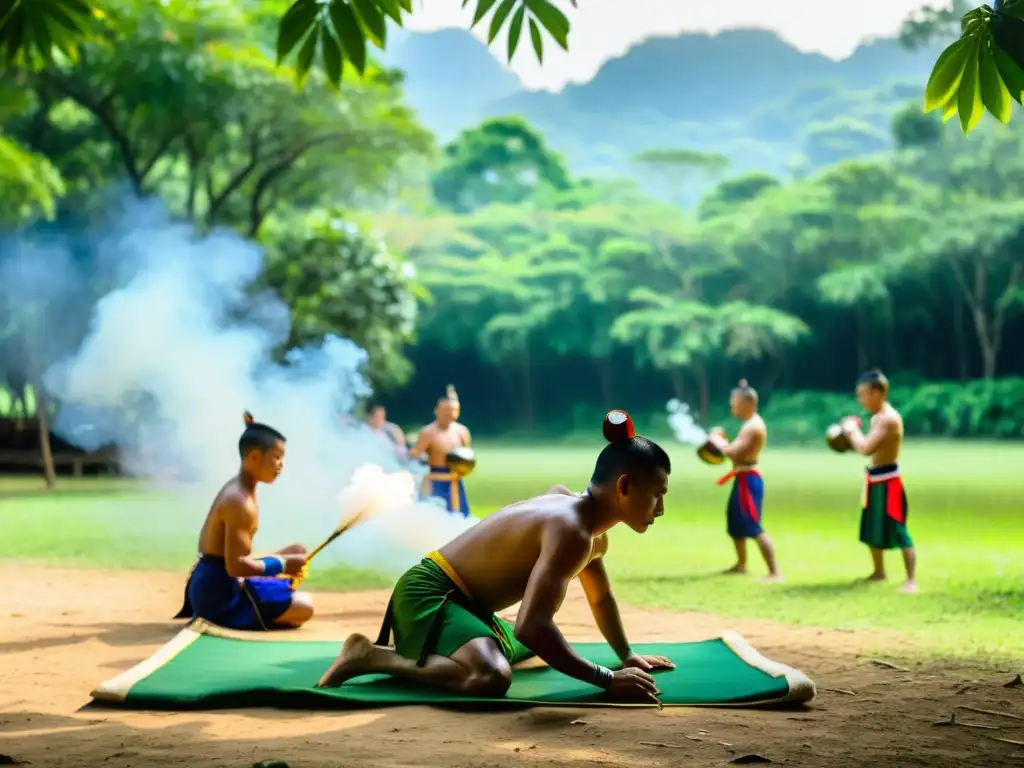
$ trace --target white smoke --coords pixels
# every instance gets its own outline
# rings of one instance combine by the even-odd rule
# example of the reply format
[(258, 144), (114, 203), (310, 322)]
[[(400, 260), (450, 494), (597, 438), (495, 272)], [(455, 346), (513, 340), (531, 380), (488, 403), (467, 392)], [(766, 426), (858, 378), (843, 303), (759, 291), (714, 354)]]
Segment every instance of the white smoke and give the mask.
[[(188, 483), (202, 490), (208, 499), (238, 470), (237, 441), (243, 429), (243, 410), (287, 435), (286, 469), (275, 484), (260, 488), (261, 519), (255, 547), (265, 549), (297, 541), (311, 548), (328, 535), (350, 510), (339, 508), (339, 494), (360, 466), (372, 462), (380, 472), (361, 476), (363, 485), (384, 493), (392, 510), (340, 539), (319, 557), (394, 573), (437, 544), (438, 534), (455, 535), (470, 524), (429, 503), (415, 503), (405, 478), (382, 473), (403, 468), (392, 450), (366, 428), (344, 418), (370, 390), (360, 372), (367, 354), (349, 340), (328, 336), (316, 347), (291, 351), (283, 365), (272, 360), (272, 352), (289, 334), (289, 312), (282, 300), (269, 294), (252, 295), (251, 286), (262, 270), (262, 251), (232, 232), (216, 231), (201, 238), (190, 225), (172, 221), (158, 203), (132, 201), (125, 205), (117, 225), (105, 233), (95, 249), (101, 255), (97, 275), (111, 287), (93, 306), (84, 340), (74, 352), (49, 368), (43, 380), (49, 392), (63, 404), (53, 430), (86, 450), (116, 443), (125, 468), (139, 477)], [(179, 531), (197, 535), (210, 501), (181, 511)], [(50, 263), (55, 271), (64, 268), (56, 255)], [(53, 321), (59, 325), (61, 307), (53, 307)], [(402, 492), (386, 492), (390, 482), (397, 483)]]
[(676, 440), (681, 443), (696, 446), (704, 445), (708, 438), (708, 433), (698, 425), (687, 404), (674, 398), (667, 403), (668, 416), (667, 420)]

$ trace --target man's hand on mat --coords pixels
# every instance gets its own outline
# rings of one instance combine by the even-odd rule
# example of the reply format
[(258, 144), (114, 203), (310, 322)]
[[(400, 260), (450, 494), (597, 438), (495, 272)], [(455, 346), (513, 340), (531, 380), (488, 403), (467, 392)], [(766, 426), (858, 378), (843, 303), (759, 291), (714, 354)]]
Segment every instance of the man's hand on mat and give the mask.
[(623, 661), (623, 668), (635, 668), (647, 671), (668, 670), (675, 669), (675, 665), (668, 658), (661, 656), (657, 656), (633, 654)]
[(660, 704), (657, 695), (659, 691), (653, 677), (646, 672), (636, 667), (625, 667), (614, 672), (611, 683), (608, 689), (609, 693), (622, 698), (644, 698)]

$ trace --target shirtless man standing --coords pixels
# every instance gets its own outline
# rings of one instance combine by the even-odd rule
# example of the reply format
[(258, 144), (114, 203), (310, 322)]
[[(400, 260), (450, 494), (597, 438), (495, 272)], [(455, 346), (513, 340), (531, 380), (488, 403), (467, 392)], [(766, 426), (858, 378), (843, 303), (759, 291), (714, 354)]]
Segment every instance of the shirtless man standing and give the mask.
[(907, 529), (908, 503), (899, 470), (898, 461), (904, 434), (902, 416), (888, 401), (889, 382), (882, 372), (876, 369), (863, 374), (857, 381), (856, 394), (860, 405), (871, 414), (870, 429), (866, 436), (861, 432), (859, 419), (848, 417), (841, 422), (841, 426), (853, 449), (862, 455), (870, 457), (862, 506), (860, 541), (871, 549), (874, 568), (869, 581), (885, 581), (884, 550), (899, 548), (902, 552), (906, 571), (906, 580), (900, 588), (901, 592), (912, 594), (919, 591), (916, 579), (916, 555), (912, 540)]
[(255, 423), (248, 411), (245, 415), (246, 427), (239, 441), (241, 465), (238, 475), (229, 480), (215, 498), (200, 533), (198, 545), (199, 559), (188, 580), (184, 605), (176, 618), (200, 617), (225, 628), (240, 630), (263, 630), (297, 628), (313, 616), (313, 604), (310, 595), (292, 590), (290, 579), (273, 577), (281, 575), (299, 575), (305, 568), (307, 550), (301, 545), (295, 544), (262, 558), (252, 557), (252, 539), (258, 528), (259, 514), (256, 492), (257, 483), (273, 483), (282, 471), (285, 452), (285, 438), (280, 432), (266, 425)]
[[(504, 697), (511, 683), (513, 665), (535, 655), (559, 672), (594, 685), (617, 697), (656, 701), (657, 687), (651, 671), (674, 668), (668, 659), (634, 654), (627, 640), (603, 560), (608, 548), (607, 530), (621, 522), (641, 534), (663, 514), (670, 470), (669, 456), (652, 441), (634, 435), (632, 422), (624, 412), (612, 411), (605, 419), (613, 424), (612, 441), (599, 455), (588, 489), (583, 494), (567, 494), (564, 488), (505, 508), (488, 517), (404, 573), (394, 589), (377, 645), (359, 634), (347, 638), (340, 655), (318, 683), (323, 687), (337, 686), (357, 676), (379, 672), (472, 696)], [(572, 579), (578, 576), (600, 631), (623, 665), (615, 672), (577, 656), (553, 621)], [(494, 614), (522, 601), (514, 626)], [(394, 633), (394, 650), (384, 647)]]
[(423, 428), (409, 452), (409, 457), (415, 460), (426, 454), (429, 470), (424, 482), (429, 484), (429, 495), (445, 499), (448, 510), (468, 517), (470, 510), (467, 496), (462, 478), (452, 472), (447, 465), (447, 457), (453, 450), (471, 445), (471, 436), (467, 428), (456, 421), (455, 414), (459, 412), (459, 404), (453, 388), (449, 387), (446, 396), (439, 399), (435, 408), (435, 421)]
[(778, 568), (773, 544), (761, 525), (763, 510), (764, 480), (756, 466), (766, 442), (767, 432), (765, 423), (758, 412), (759, 394), (742, 379), (730, 395), (731, 414), (743, 422), (736, 439), (729, 443), (720, 427), (713, 429), (708, 439), (733, 463), (733, 469), (718, 481), (719, 486), (734, 479), (727, 506), (727, 531), (734, 543), (737, 556), (737, 564), (725, 572), (728, 574), (747, 574), (747, 539), (752, 538), (756, 541), (769, 571), (766, 582), (782, 582), (782, 577)]

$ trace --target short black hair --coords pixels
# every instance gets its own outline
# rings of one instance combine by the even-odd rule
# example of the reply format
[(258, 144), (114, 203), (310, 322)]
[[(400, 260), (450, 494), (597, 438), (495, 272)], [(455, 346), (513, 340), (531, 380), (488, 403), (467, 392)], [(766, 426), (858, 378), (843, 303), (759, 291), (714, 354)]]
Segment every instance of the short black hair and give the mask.
[(857, 386), (866, 385), (870, 388), (883, 393), (887, 394), (889, 390), (889, 382), (887, 378), (881, 370), (876, 368), (866, 372), (860, 375), (857, 380)]
[(379, 409), (382, 410), (387, 410), (384, 404), (378, 401), (369, 401), (366, 405), (366, 413), (370, 414)]
[(662, 448), (650, 439), (640, 436), (618, 440), (607, 444), (598, 456), (591, 479), (591, 485), (603, 486), (613, 482), (623, 474), (636, 474), (653, 473), (660, 469), (670, 475), (671, 471), (670, 457)]
[(285, 436), (277, 430), (265, 424), (255, 422), (251, 413), (245, 410), (244, 417), (246, 427), (241, 436), (238, 445), (240, 457), (243, 459), (254, 450), (269, 451), (278, 442), (286, 442)]
[(732, 389), (732, 393), (752, 402), (757, 403), (759, 399), (757, 391), (752, 387), (751, 387), (746, 379), (741, 379), (738, 383), (736, 388)]

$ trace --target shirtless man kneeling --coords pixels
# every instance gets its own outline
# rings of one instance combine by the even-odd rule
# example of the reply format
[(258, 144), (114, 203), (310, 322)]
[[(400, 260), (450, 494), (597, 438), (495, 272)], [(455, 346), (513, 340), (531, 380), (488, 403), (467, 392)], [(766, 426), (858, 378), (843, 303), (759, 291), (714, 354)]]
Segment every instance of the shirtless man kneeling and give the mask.
[[(384, 673), (467, 695), (502, 698), (511, 686), (513, 665), (535, 655), (559, 672), (601, 688), (618, 697), (656, 701), (657, 686), (649, 671), (675, 667), (667, 658), (637, 655), (630, 649), (603, 561), (608, 546), (607, 531), (620, 522), (641, 534), (663, 514), (671, 463), (663, 449), (644, 437), (635, 436), (628, 414), (613, 410), (606, 418), (606, 431), (612, 441), (599, 454), (589, 487), (583, 494), (568, 494), (564, 487), (557, 487), (548, 494), (511, 505), (486, 518), (406, 572), (395, 586), (377, 645), (362, 635), (351, 635), (318, 686), (331, 688), (363, 674)], [(578, 576), (600, 631), (623, 664), (615, 672), (578, 657), (553, 621), (572, 579)], [(515, 627), (494, 614), (521, 601)], [(394, 650), (384, 647), (394, 632)]]
[(186, 584), (184, 604), (175, 618), (202, 618), (225, 628), (240, 630), (265, 630), (298, 628), (313, 616), (313, 599), (306, 593), (294, 591), (288, 578), (272, 578), (281, 575), (299, 575), (306, 566), (306, 548), (296, 543), (260, 559), (252, 555), (252, 540), (258, 528), (259, 514), (256, 492), (258, 483), (273, 483), (282, 472), (286, 438), (279, 432), (264, 424), (255, 423), (250, 413), (245, 413), (245, 428), (238, 445), (241, 463), (238, 474), (227, 482), (214, 499), (199, 536), (199, 559)]

